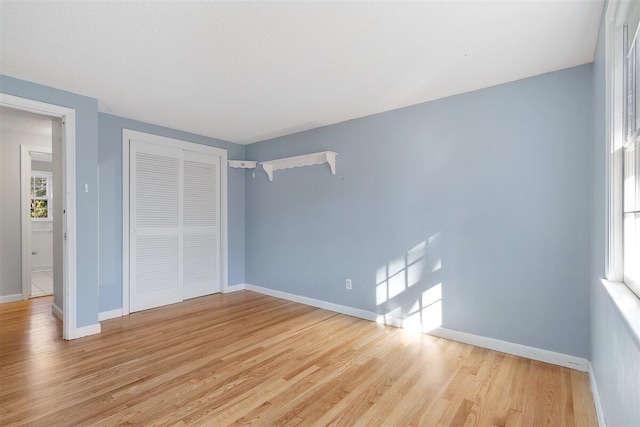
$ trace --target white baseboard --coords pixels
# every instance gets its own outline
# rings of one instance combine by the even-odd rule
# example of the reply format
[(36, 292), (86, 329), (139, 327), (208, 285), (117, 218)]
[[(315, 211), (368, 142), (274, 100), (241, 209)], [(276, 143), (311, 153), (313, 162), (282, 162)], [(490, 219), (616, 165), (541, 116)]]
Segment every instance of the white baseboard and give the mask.
[(70, 331), (70, 335), (67, 339), (72, 340), (70, 339), (75, 339), (80, 338), (91, 335), (98, 334), (101, 332), (101, 327), (100, 322), (96, 324), (90, 325), (78, 328), (74, 330)]
[(372, 321), (377, 321), (379, 316), (375, 313), (368, 311), (341, 305), (324, 301), (280, 291), (253, 285), (245, 284), (245, 289), (251, 291), (303, 304), (336, 312)]
[(403, 319), (389, 315), (377, 315), (377, 319), (375, 320), (379, 323), (382, 323), (391, 326), (404, 329), (403, 320)]
[(123, 312), (122, 308), (118, 308), (120, 309), (115, 309), (107, 311), (101, 312), (98, 315), (98, 320), (99, 322), (114, 318), (121, 317), (123, 316)]
[(63, 320), (63, 310), (56, 305), (54, 302), (51, 307), (52, 313), (61, 320)]
[[(90, 335), (99, 334), (101, 331), (101, 325), (98, 323), (96, 324), (69, 330), (69, 336), (65, 339), (70, 340), (80, 338)], [(52, 313), (61, 320), (64, 321), (63, 310), (59, 308), (56, 304), (52, 304), (51, 309)]]
[(0, 303), (7, 303), (21, 301), (22, 299), (22, 294), (11, 294), (13, 295), (0, 296)]
[(583, 358), (555, 352), (487, 337), (448, 329), (440, 327), (427, 332), (428, 334), (481, 347), (531, 359), (561, 366), (578, 370), (584, 372), (588, 372), (588, 360)]
[(606, 427), (606, 422), (602, 405), (592, 364), (588, 362), (588, 369), (591, 389), (594, 401), (599, 427)]
[(244, 284), (230, 285), (225, 288), (227, 289), (223, 289), (222, 292), (223, 293), (229, 293), (238, 291), (245, 290), (247, 285), (247, 284), (242, 283)]
[[(472, 345), (561, 366), (587, 372), (589, 363), (587, 359), (518, 344), (487, 337), (452, 330), (440, 327), (425, 333), (439, 337)], [(386, 315), (380, 315), (376, 313), (311, 298), (249, 284), (245, 284), (245, 289), (251, 291), (328, 310), (397, 327), (403, 327), (403, 319)]]

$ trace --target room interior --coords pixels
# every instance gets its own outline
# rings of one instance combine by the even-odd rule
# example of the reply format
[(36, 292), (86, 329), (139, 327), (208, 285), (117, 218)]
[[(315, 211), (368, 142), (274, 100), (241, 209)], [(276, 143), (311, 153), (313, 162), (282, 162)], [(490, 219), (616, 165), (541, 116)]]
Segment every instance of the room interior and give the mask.
[[(613, 276), (612, 166), (615, 120), (614, 47), (624, 20), (640, 10), (637, 1), (529, 2), (446, 2), (138, 3), (112, 2), (75, 4), (1, 2), (0, 114), (18, 98), (74, 109), (75, 224), (69, 231), (75, 252), (73, 282), (71, 327), (78, 339), (62, 341), (59, 305), (52, 315), (51, 299), (39, 298), (26, 307), (15, 279), (7, 279), (12, 262), (3, 243), (0, 278), (0, 339), (10, 367), (2, 374), (16, 393), (25, 370), (33, 369), (35, 385), (46, 383), (45, 367), (52, 367), (81, 391), (63, 390), (30, 408), (24, 401), (12, 400), (10, 422), (56, 420), (63, 424), (180, 422), (187, 424), (272, 423), (390, 425), (537, 424), (559, 417), (558, 425), (635, 426), (640, 416), (640, 300)], [(147, 143), (175, 150), (180, 175), (189, 167), (185, 153), (197, 144), (192, 159), (218, 156), (216, 190), (185, 179), (184, 189), (199, 188), (203, 205), (216, 202), (216, 232), (216, 285), (207, 297), (171, 299), (167, 306), (142, 311), (131, 296), (141, 268), (156, 282), (166, 262), (132, 263), (139, 248), (132, 201), (138, 201), (138, 157)], [(14, 341), (34, 321), (50, 326), (39, 330), (42, 367), (27, 364)], [(245, 363), (269, 378), (263, 387), (233, 370)], [(173, 204), (159, 190), (155, 213), (163, 216)], [(199, 366), (189, 371), (179, 349)], [(183, 209), (180, 221), (200, 208)], [(217, 368), (228, 369), (228, 377), (216, 377)], [(557, 402), (544, 393), (559, 389)], [(278, 359), (285, 348), (292, 359)], [(146, 338), (151, 346), (135, 348)], [(464, 395), (465, 386), (479, 394)]]
[[(3, 141), (1, 158), (3, 174), (3, 184), (0, 190), (1, 197), (5, 201), (3, 215), (3, 279), (8, 282), (21, 283), (21, 265), (28, 264), (23, 267), (30, 273), (30, 277), (25, 280), (28, 284), (28, 288), (24, 294), (29, 297), (37, 297), (53, 294), (53, 246), (53, 209), (49, 210), (53, 194), (52, 129), (53, 123), (51, 118), (36, 114), (2, 107), (0, 111), (0, 136)], [(19, 206), (23, 190), (29, 193), (30, 209), (29, 229), (21, 230), (21, 211), (9, 207)], [(22, 189), (21, 145), (29, 147), (30, 171), (24, 171), (28, 176), (29, 188)], [(28, 258), (23, 256), (18, 248), (25, 232), (30, 236), (26, 239), (29, 243)], [(36, 209), (36, 202), (40, 207)]]

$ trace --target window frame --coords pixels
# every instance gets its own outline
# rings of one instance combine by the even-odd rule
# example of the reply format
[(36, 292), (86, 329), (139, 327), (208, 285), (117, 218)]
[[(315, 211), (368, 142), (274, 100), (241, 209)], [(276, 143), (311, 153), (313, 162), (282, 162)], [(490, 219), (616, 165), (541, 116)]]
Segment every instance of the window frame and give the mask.
[[(624, 283), (636, 298), (640, 298), (640, 288), (637, 284), (625, 283), (624, 268), (624, 231), (623, 227), (624, 215), (624, 156), (625, 144), (629, 145), (635, 139), (640, 137), (640, 129), (629, 132), (628, 122), (632, 119), (628, 113), (633, 113), (635, 118), (636, 111), (629, 111), (627, 53), (633, 42), (628, 44), (625, 23), (629, 12), (630, 2), (612, 0), (609, 5), (605, 16), (606, 96), (606, 133), (607, 137), (606, 166), (607, 230), (606, 249), (607, 259), (605, 277), (608, 281)], [(634, 71), (640, 71), (640, 67)]]
[[(30, 216), (30, 221), (43, 222), (50, 222), (53, 220), (52, 209), (53, 198), (52, 177), (52, 172), (32, 170), (30, 180), (30, 190), (29, 199), (32, 204), (34, 200), (47, 200), (47, 217), (34, 217)], [(40, 196), (32, 196), (31, 191), (33, 187), (33, 179), (35, 178), (46, 179), (46, 193), (44, 197)], [(29, 213), (33, 212), (33, 209), (30, 204)]]
[[(623, 266), (622, 277), (623, 283), (627, 286), (640, 298), (640, 284), (637, 279), (637, 274), (631, 275), (633, 262), (628, 263), (629, 254), (627, 244), (627, 240), (634, 246), (633, 255), (637, 255), (635, 247), (639, 244), (635, 230), (637, 222), (638, 209), (636, 205), (638, 200), (637, 189), (640, 185), (640, 178), (637, 165), (640, 136), (640, 53), (639, 26), (632, 35), (625, 24), (623, 37), (625, 68), (625, 84), (624, 93), (627, 101), (625, 105), (625, 136), (622, 149), (623, 163), (622, 169), (623, 177), (622, 199), (623, 207), (622, 211), (623, 251)], [(628, 216), (634, 225), (634, 231), (625, 230)], [(627, 188), (629, 175), (631, 183)], [(633, 174), (628, 174), (630, 169)]]

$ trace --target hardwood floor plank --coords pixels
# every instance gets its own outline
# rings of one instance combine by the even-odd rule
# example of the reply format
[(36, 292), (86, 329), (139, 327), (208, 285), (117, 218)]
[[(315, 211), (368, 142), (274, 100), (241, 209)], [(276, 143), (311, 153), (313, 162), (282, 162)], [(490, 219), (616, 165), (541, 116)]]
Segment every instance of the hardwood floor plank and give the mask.
[(0, 426), (111, 426), (115, 425), (176, 426), (203, 425), (310, 425), (517, 426), (522, 425), (597, 426), (587, 374), (422, 334), (414, 333), (243, 290), (229, 294), (217, 294), (102, 322), (102, 334), (68, 342), (61, 339), (62, 324), (51, 312), (51, 297), (0, 305)]

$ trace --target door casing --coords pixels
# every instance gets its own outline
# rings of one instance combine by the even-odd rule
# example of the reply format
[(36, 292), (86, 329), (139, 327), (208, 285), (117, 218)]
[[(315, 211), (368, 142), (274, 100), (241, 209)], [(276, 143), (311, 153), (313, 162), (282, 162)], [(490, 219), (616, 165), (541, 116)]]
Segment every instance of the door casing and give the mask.
[(91, 334), (100, 332), (99, 324), (89, 330), (85, 328), (78, 328), (76, 316), (77, 305), (76, 278), (76, 176), (75, 150), (76, 142), (75, 132), (76, 128), (75, 121), (76, 110), (73, 109), (4, 93), (0, 93), (0, 105), (16, 109), (62, 119), (62, 172), (63, 187), (62, 202), (64, 207), (63, 228), (67, 237), (63, 244), (63, 338), (68, 340)]

